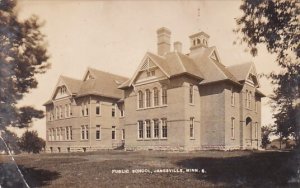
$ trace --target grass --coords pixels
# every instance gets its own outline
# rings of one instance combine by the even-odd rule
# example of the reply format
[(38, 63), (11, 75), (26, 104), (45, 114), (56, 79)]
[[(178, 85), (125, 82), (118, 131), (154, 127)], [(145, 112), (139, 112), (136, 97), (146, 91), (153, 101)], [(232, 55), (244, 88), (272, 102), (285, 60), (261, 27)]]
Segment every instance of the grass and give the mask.
[[(299, 170), (300, 156), (295, 152), (268, 152), (234, 151), (230, 152), (214, 151), (202, 151), (185, 153), (179, 152), (141, 151), (136, 152), (114, 151), (97, 151), (99, 152), (79, 153), (51, 154), (42, 154), (32, 155), (24, 154), (15, 156), (15, 159), (24, 175), (26, 180), (31, 187), (135, 187), (210, 187), (214, 186), (229, 187), (299, 187)], [(8, 156), (0, 156), (0, 174), (2, 174), (0, 182), (4, 187), (22, 187), (22, 180), (8, 158)], [(136, 169), (147, 169), (151, 171), (158, 169), (203, 169), (206, 173), (158, 173), (118, 174), (112, 173), (112, 170), (121, 170), (127, 169), (130, 171)]]

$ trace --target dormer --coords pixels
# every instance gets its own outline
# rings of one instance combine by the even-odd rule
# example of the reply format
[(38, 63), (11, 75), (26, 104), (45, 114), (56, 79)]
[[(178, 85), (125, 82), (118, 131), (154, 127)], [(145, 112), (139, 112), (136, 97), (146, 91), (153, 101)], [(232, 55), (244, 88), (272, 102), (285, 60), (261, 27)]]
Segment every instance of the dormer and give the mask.
[(194, 34), (190, 36), (189, 36), (191, 43), (191, 45), (190, 50), (193, 51), (195, 49), (197, 49), (201, 47), (207, 48), (208, 46), (209, 35), (204, 32), (199, 32), (195, 34)]

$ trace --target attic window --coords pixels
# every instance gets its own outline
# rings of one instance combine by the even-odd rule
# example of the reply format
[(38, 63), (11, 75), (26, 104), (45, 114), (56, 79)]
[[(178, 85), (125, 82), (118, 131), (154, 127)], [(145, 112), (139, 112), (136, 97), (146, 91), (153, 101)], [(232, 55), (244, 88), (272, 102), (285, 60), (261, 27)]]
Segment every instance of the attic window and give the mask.
[(60, 94), (62, 95), (66, 93), (66, 88), (67, 87), (63, 86), (61, 87), (60, 88)]
[(210, 57), (212, 59), (219, 62), (216, 52), (213, 52)]
[(92, 79), (94, 79), (94, 77), (90, 74), (88, 74), (87, 79), (87, 80)]

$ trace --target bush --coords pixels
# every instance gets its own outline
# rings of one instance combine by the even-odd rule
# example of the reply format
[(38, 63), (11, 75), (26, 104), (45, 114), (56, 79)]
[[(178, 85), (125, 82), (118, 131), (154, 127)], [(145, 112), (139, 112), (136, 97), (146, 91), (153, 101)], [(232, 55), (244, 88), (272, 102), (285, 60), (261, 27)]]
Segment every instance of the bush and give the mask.
[(19, 144), (20, 149), (29, 153), (39, 153), (44, 147), (45, 149), (45, 144), (46, 144), (44, 140), (43, 139), (38, 137), (38, 135), (37, 131), (26, 131), (22, 136), (20, 139)]

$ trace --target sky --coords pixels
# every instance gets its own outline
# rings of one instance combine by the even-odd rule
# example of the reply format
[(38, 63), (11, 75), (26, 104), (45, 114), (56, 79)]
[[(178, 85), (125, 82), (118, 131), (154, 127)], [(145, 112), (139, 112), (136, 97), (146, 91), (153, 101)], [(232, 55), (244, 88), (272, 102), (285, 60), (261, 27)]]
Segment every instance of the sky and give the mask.
[[(35, 14), (46, 24), (40, 30), (45, 34), (50, 57), (49, 61), (53, 66), (45, 74), (37, 76), (39, 83), (38, 87), (25, 96), (19, 105), (30, 105), (45, 111), (43, 103), (50, 99), (60, 74), (78, 79), (82, 79), (87, 67), (91, 67), (116, 74), (131, 77), (147, 51), (157, 53), (156, 45), (157, 41), (156, 30), (161, 27), (168, 27), (171, 31), (171, 42), (179, 41), (183, 42), (183, 52), (188, 54), (190, 45), (189, 36), (200, 31), (206, 32), (210, 37), (208, 46), (216, 46), (222, 62), (225, 66), (248, 62), (254, 62), (258, 73), (269, 73), (274, 70), (278, 70), (275, 61), (275, 56), (268, 53), (264, 46), (259, 46), (258, 56), (252, 57), (244, 45), (233, 45), (237, 37), (233, 32), (236, 27), (235, 19), (243, 15), (239, 8), (242, 2), (238, 0), (188, 1), (109, 1), (75, 0), (20, 0), (16, 10), (21, 21)], [(273, 122), (271, 109), (268, 104), (268, 98), (264, 98), (262, 102), (262, 125), (267, 125)], [(34, 121), (31, 129), (37, 130), (40, 136), (46, 138), (46, 119)], [(261, 85), (260, 90), (267, 95), (272, 94), (272, 87), (267, 79), (263, 78), (259, 80)], [(18, 131), (19, 136), (24, 130)]]

